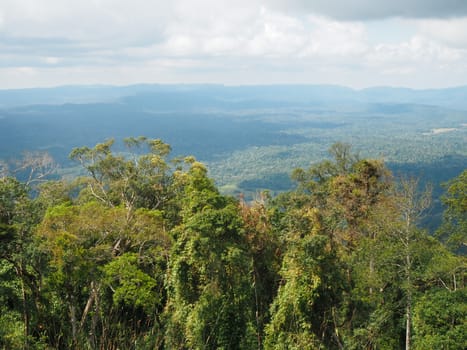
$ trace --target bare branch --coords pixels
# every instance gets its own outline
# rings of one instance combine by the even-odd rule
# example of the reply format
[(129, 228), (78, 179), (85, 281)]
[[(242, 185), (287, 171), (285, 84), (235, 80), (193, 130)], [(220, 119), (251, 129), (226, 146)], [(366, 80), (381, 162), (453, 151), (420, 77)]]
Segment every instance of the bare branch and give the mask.
[(28, 177), (25, 184), (29, 185), (36, 182), (46, 181), (48, 177), (57, 171), (58, 167), (57, 163), (53, 159), (48, 152), (42, 152), (37, 151), (33, 152), (25, 152), (22, 159), (16, 163), (18, 167), (14, 170), (14, 173), (24, 172), (28, 172)]

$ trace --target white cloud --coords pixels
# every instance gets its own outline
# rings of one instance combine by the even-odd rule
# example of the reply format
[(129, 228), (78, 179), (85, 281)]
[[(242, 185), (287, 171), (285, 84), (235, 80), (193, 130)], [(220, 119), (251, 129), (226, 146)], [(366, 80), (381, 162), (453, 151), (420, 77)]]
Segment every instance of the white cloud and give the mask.
[(49, 56), (43, 59), (45, 63), (50, 65), (54, 65), (58, 64), (61, 60), (59, 57), (55, 57)]
[(307, 43), (307, 35), (305, 25), (298, 19), (278, 13), (271, 12), (262, 7), (258, 16), (248, 30), (243, 32), (243, 38), (240, 49), (242, 54), (256, 56), (270, 56), (274, 57), (289, 56), (297, 53)]
[(328, 57), (331, 59), (341, 56), (358, 56), (363, 54), (368, 50), (367, 39), (365, 28), (362, 23), (344, 22), (340, 22), (316, 16), (309, 16), (310, 23), (314, 26), (310, 36), (310, 44), (302, 53), (303, 56), (312, 56), (314, 55)]
[[(171, 0), (0, 0), (0, 83), (0, 87), (22, 84), (39, 85), (82, 83), (190, 82), (245, 83), (297, 82), (304, 83), (332, 83), (352, 85), (379, 85), (385, 82), (398, 83), (391, 78), (428, 75), (441, 71), (446, 81), (467, 81), (467, 18), (445, 19), (388, 19), (384, 21), (356, 21), (395, 15), (397, 9), (393, 2), (372, 2), (373, 6), (365, 7), (369, 0), (358, 0), (354, 2), (283, 0)], [(418, 17), (435, 14), (439, 6), (433, 1), (427, 0), (425, 10), (419, 0), (407, 0), (407, 17)], [(447, 10), (439, 10), (439, 18), (454, 15), (455, 5), (447, 0)], [(409, 78), (399, 80), (400, 84), (411, 83)]]
[(308, 58), (313, 57), (327, 57), (332, 58), (337, 55), (360, 55), (367, 49), (365, 28), (363, 24), (348, 22), (340, 22), (316, 16), (294, 17), (271, 11), (263, 7), (257, 9), (256, 14), (249, 12), (245, 18), (235, 16), (223, 18), (220, 26), (215, 19), (212, 23), (208, 19), (201, 23), (194, 24), (189, 17), (185, 17), (183, 22), (175, 22), (170, 25), (167, 31), (167, 41), (160, 47), (163, 53), (170, 55), (231, 56), (287, 58), (294, 57)]
[(174, 35), (169, 38), (162, 46), (162, 48), (165, 54), (176, 56), (185, 56), (194, 55), (199, 52), (199, 43), (197, 43), (197, 38), (188, 35), (178, 34), (179, 35)]
[(83, 0), (79, 1), (67, 0), (2, 0), (1, 6), (5, 24), (5, 34), (14, 37), (54, 38), (65, 38), (69, 40), (87, 43), (94, 43), (99, 42), (105, 45), (124, 42), (128, 44), (143, 40), (152, 40), (154, 34), (160, 32), (165, 23), (166, 16), (170, 16), (170, 8), (165, 1), (158, 1), (134, 0), (130, 1), (120, 0)]
[(462, 55), (460, 51), (440, 45), (434, 41), (428, 39), (422, 36), (416, 35), (408, 41), (395, 44), (380, 44), (375, 46), (373, 51), (367, 56), (370, 62), (383, 65), (386, 64), (395, 64), (399, 65), (410, 64), (427, 64), (435, 62), (448, 63), (454, 62), (461, 59)]
[(418, 22), (419, 30), (421, 34), (438, 41), (446, 45), (454, 48), (467, 50), (467, 16), (462, 18), (460, 18), (445, 20), (421, 20)]

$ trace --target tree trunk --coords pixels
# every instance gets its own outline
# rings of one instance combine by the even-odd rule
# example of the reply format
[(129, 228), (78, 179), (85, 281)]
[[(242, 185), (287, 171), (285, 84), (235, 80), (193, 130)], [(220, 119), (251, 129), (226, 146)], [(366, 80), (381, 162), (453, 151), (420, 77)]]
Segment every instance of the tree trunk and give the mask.
[(29, 328), (30, 318), (29, 311), (27, 303), (27, 296), (25, 284), (25, 269), (23, 263), (23, 259), (21, 258), (18, 264), (14, 265), (16, 273), (20, 280), (21, 290), (21, 301), (22, 305), (23, 323), (24, 323), (23, 330), (24, 339), (23, 344), (23, 349), (28, 349), (28, 339), (30, 331)]
[(72, 339), (73, 345), (76, 349), (77, 343), (77, 334), (78, 326), (76, 316), (76, 310), (75, 301), (73, 296), (70, 296), (70, 319), (72, 330)]
[(369, 290), (369, 294), (372, 295), (373, 293), (373, 289), (372, 285), (373, 281), (372, 279), (374, 274), (375, 267), (374, 266), (375, 262), (374, 261), (374, 257), (372, 253), (370, 257), (369, 268), (370, 286)]
[(410, 350), (411, 344), (411, 340), (410, 342), (411, 336), (411, 304), (412, 303), (408, 302), (406, 310), (406, 335), (405, 350)]
[(407, 227), (406, 246), (406, 277), (407, 281), (406, 310), (406, 333), (405, 350), (410, 350), (411, 344), (411, 332), (412, 300), (412, 284), (411, 280), (412, 262), (410, 251), (410, 229), (411, 228)]
[(257, 283), (256, 279), (257, 275), (256, 269), (254, 266), (253, 277), (254, 281), (253, 282), (254, 286), (255, 298), (255, 304), (256, 308), (255, 312), (256, 326), (256, 330), (258, 346), (258, 350), (262, 348), (261, 334), (260, 331), (261, 327), (259, 315), (259, 304), (258, 300)]
[(21, 266), (19, 271), (21, 283), (22, 303), (23, 312), (24, 332), (24, 338), (23, 349), (28, 349), (29, 325), (30, 320), (28, 307), (27, 304), (27, 297), (25, 287), (24, 279), (24, 275)]

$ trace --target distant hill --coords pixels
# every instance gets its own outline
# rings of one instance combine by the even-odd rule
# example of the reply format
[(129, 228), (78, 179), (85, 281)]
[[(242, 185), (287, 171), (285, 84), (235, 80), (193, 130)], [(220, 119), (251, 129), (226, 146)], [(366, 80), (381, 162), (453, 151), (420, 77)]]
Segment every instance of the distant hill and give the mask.
[(116, 102), (122, 99), (136, 103), (146, 100), (151, 97), (153, 101), (163, 101), (166, 108), (180, 107), (180, 101), (184, 102), (186, 107), (215, 107), (249, 103), (252, 108), (266, 105), (270, 106), (273, 102), (280, 106), (292, 104), (306, 106), (320, 106), (335, 103), (401, 103), (434, 105), (463, 110), (467, 110), (467, 86), (442, 89), (417, 90), (404, 88), (384, 87), (377, 87), (360, 90), (339, 86), (329, 85), (273, 85), (241, 86), (173, 84), (175, 85), (140, 84), (142, 85), (118, 86), (97, 85), (93, 86), (68, 86), (49, 88), (39, 88), (8, 90), (0, 90), (0, 108), (9, 108), (19, 106), (43, 104), (50, 104)]
[(461, 86), (452, 88), (440, 89), (414, 90), (412, 89), (383, 87), (366, 89), (359, 91), (359, 95), (364, 96), (367, 102), (403, 103), (433, 105), (456, 109), (467, 110), (467, 86)]

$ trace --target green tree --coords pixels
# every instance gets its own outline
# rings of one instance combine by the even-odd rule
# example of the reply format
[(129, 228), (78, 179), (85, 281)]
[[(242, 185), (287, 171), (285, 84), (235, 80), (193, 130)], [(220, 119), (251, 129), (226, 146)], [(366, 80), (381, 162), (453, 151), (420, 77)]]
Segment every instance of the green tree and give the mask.
[[(290, 225), (297, 232), (317, 232), (328, 238), (329, 249), (334, 255), (334, 263), (340, 277), (335, 280), (334, 287), (325, 292), (334, 302), (327, 312), (332, 323), (328, 323), (328, 339), (333, 339), (333, 343), (319, 345), (341, 348), (350, 345), (349, 339), (354, 339), (354, 331), (367, 328), (367, 321), (378, 303), (373, 296), (378, 285), (378, 266), (374, 246), (380, 235), (384, 235), (384, 230), (376, 224), (385, 217), (386, 211), (390, 206), (389, 199), (391, 186), (390, 175), (381, 162), (374, 160), (359, 160), (358, 156), (352, 154), (348, 145), (336, 144), (329, 150), (334, 160), (327, 160), (312, 166), (307, 170), (296, 170), (293, 175), (298, 182), (298, 191), (290, 197), (290, 203), (287, 208)], [(355, 348), (359, 348), (374, 336), (369, 334), (368, 338)], [(369, 283), (360, 283), (365, 280)], [(363, 246), (370, 249), (364, 250)]]
[[(83, 183), (86, 187), (86, 191), (82, 191), (81, 195), (93, 198), (111, 207), (120, 205), (126, 208), (130, 217), (136, 208), (159, 209), (165, 208), (169, 201), (172, 193), (170, 189), (172, 177), (169, 164), (167, 162), (167, 157), (170, 152), (170, 146), (157, 139), (147, 139), (143, 137), (125, 139), (128, 153), (119, 155), (112, 151), (114, 140), (109, 140), (92, 148), (86, 147), (75, 148), (70, 154), (71, 159), (79, 161), (82, 166), (88, 173), (88, 177), (83, 178)], [(146, 154), (135, 153), (147, 150)]]
[(372, 212), (387, 195), (390, 187), (390, 174), (380, 161), (374, 160), (359, 160), (357, 155), (352, 154), (349, 145), (337, 143), (332, 146), (329, 151), (334, 159), (321, 162), (312, 166), (308, 170), (296, 169), (292, 175), (298, 184), (298, 191), (306, 195), (308, 205), (319, 208), (324, 218), (323, 224), (326, 225), (326, 232), (330, 235), (331, 243), (344, 250), (351, 251), (360, 238), (371, 234), (366, 227)]
[(278, 294), (271, 306), (271, 321), (266, 327), (265, 349), (321, 349), (337, 347), (341, 347), (336, 321), (336, 307), (339, 301), (342, 279), (340, 273), (339, 264), (334, 253), (329, 250), (329, 242), (326, 236), (310, 232), (292, 234), (287, 252), (284, 257), (283, 264), (281, 271), (282, 283), (279, 288)]
[[(407, 350), (411, 348), (412, 330), (412, 318), (414, 301), (425, 282), (424, 272), (434, 255), (433, 242), (424, 231), (416, 226), (430, 205), (431, 194), (429, 190), (419, 193), (417, 180), (411, 180), (401, 179), (391, 195), (385, 198), (383, 205), (377, 212), (373, 212), (372, 224), (368, 227), (372, 233), (368, 238), (360, 243), (360, 247), (353, 255), (352, 263), (355, 273), (356, 291), (360, 299), (358, 303), (367, 307), (367, 322), (362, 318), (362, 323), (355, 328), (352, 341), (357, 349), (359, 344), (367, 344), (368, 348), (391, 348), (404, 346)], [(362, 262), (369, 262), (369, 267), (362, 266)], [(405, 327), (400, 326), (403, 320)]]
[(166, 160), (171, 148), (159, 140), (149, 140), (143, 137), (125, 139), (129, 154), (115, 154), (112, 150), (113, 140), (99, 144), (92, 148), (84, 147), (74, 149), (70, 156), (80, 162), (88, 174), (75, 182), (71, 188), (61, 181), (42, 185), (39, 200), (50, 205), (38, 231), (44, 240), (43, 249), (52, 257), (47, 287), (51, 299), (62, 300), (56, 313), (63, 325), (51, 337), (51, 342), (61, 347), (102, 347), (110, 349), (122, 346), (129, 348), (137, 346), (156, 346), (162, 339), (161, 313), (165, 302), (164, 278), (168, 260), (171, 242), (166, 229), (176, 223), (166, 217), (177, 219), (177, 212), (174, 208), (176, 188), (172, 187), (173, 177), (171, 168)]
[(413, 179), (409, 180), (402, 179), (400, 182), (400, 188), (397, 195), (396, 204), (397, 208), (401, 215), (401, 225), (395, 227), (394, 233), (402, 244), (401, 255), (401, 266), (405, 281), (404, 285), (406, 313), (405, 312), (406, 325), (405, 348), (407, 350), (411, 349), (412, 325), (413, 301), (416, 275), (415, 277), (416, 267), (415, 259), (418, 254), (419, 258), (425, 252), (420, 252), (420, 241), (419, 237), (423, 239), (423, 233), (418, 232), (416, 225), (420, 220), (426, 210), (429, 209), (431, 202), (431, 191), (428, 189), (421, 193), (418, 192), (418, 181)]
[(461, 350), (467, 348), (467, 289), (463, 288), (455, 291), (451, 291), (444, 289), (436, 289), (427, 293), (420, 298), (415, 305), (414, 310), (414, 327), (415, 331), (414, 344), (414, 349), (438, 349)]
[[(38, 333), (34, 331), (41, 322), (40, 308), (42, 302), (40, 292), (42, 281), (42, 276), (46, 258), (36, 249), (37, 243), (33, 233), (33, 229), (40, 219), (42, 210), (40, 206), (28, 197), (28, 187), (24, 184), (11, 177), (0, 178), (0, 261), (1, 277), (6, 278), (1, 281), (2, 298), (6, 298), (4, 305), (11, 305), (11, 308), (4, 308), (0, 317), (0, 323), (8, 326), (10, 321), (14, 324), (20, 324), (23, 331), (21, 339), (21, 348), (27, 348), (33, 345), (33, 337), (40, 337)], [(19, 335), (15, 329), (13, 333), (6, 334), (1, 338), (8, 339), (13, 343), (4, 343), (6, 347), (12, 346), (20, 341)], [(13, 315), (22, 315), (21, 321)]]
[(438, 231), (438, 236), (442, 238), (452, 249), (465, 249), (467, 245), (467, 170), (465, 170), (458, 176), (447, 183), (447, 189), (446, 193), (442, 199), (446, 208), (443, 214), (443, 223), (441, 227)]
[(87, 343), (94, 347), (112, 348), (120, 344), (134, 344), (144, 332), (160, 332), (160, 316), (165, 298), (163, 283), (171, 242), (164, 229), (164, 219), (159, 211), (138, 208), (133, 214), (130, 221), (127, 221), (127, 209), (120, 207), (107, 207), (97, 201), (79, 205), (65, 204), (49, 208), (39, 230), (44, 240), (43, 248), (52, 258), (50, 265), (52, 270), (47, 279), (49, 292), (66, 306), (65, 313), (69, 317), (62, 320), (64, 328), (72, 331), (68, 334), (58, 333), (57, 337), (65, 335), (64, 340), (69, 339), (69, 343), (61, 345), (80, 347)]
[(169, 296), (166, 312), (168, 319), (166, 338), (166, 347), (174, 349), (238, 349), (249, 348), (251, 339), (255, 340), (251, 307), (253, 298), (250, 275), (251, 263), (238, 205), (235, 201), (219, 194), (212, 181), (207, 176), (207, 170), (202, 164), (194, 162), (184, 178), (185, 190), (183, 194), (182, 223), (172, 231), (175, 242), (171, 255), (167, 284)]
[(262, 193), (254, 203), (250, 204), (246, 203), (242, 198), (240, 204), (240, 212), (243, 220), (243, 224), (249, 249), (249, 253), (252, 258), (252, 268), (251, 275), (254, 291), (254, 303), (253, 307), (255, 315), (258, 348), (262, 348), (264, 336), (264, 330), (265, 326), (270, 320), (270, 306), (276, 296), (280, 278), (279, 273), (281, 261), (281, 252), (280, 232), (273, 227), (272, 216), (276, 211), (270, 208), (268, 193)]

